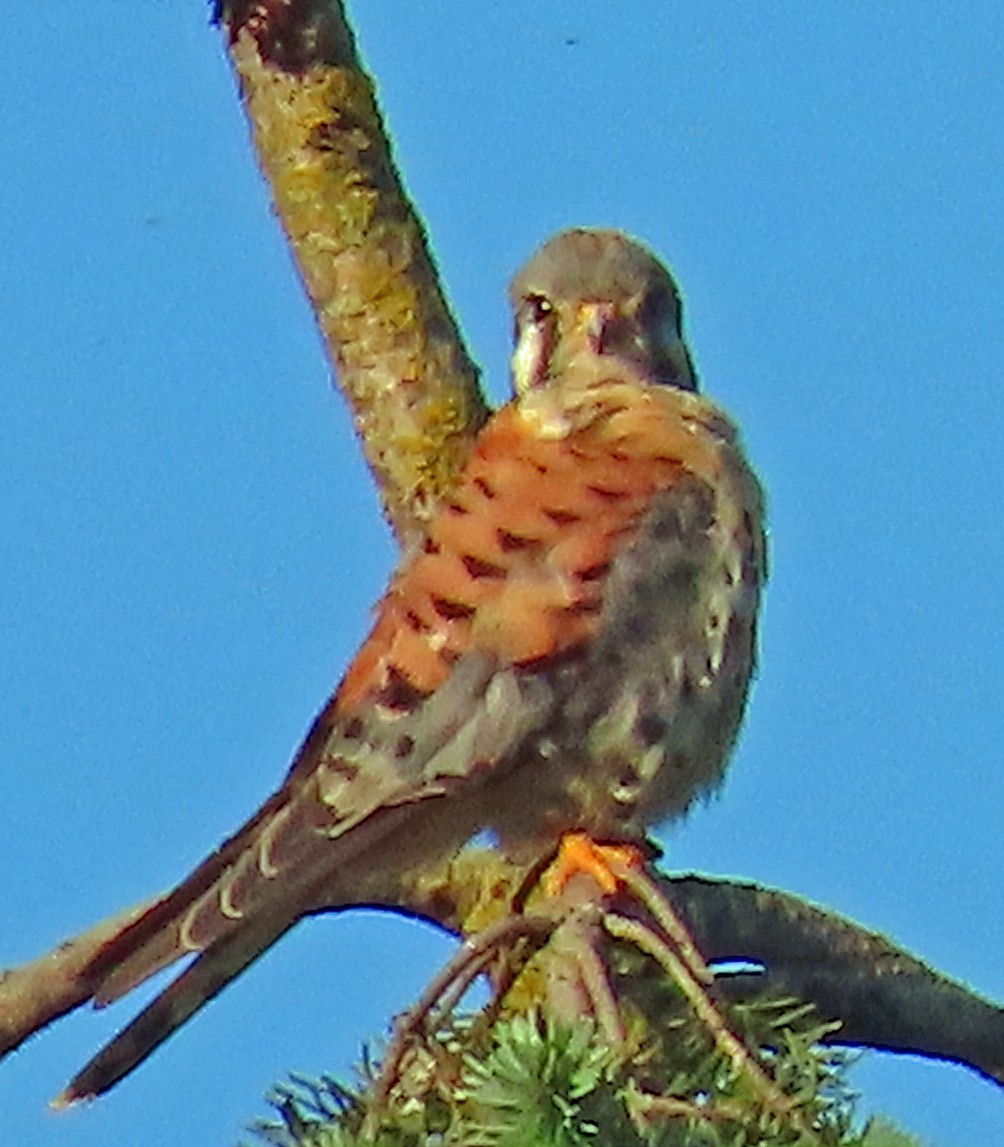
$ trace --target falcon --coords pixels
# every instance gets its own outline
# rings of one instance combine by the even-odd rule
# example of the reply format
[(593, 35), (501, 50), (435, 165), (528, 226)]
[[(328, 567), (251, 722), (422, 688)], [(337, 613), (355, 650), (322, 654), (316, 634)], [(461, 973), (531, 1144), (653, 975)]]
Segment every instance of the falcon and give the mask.
[(642, 842), (647, 827), (686, 808), (719, 783), (739, 728), (755, 662), (757, 611), (766, 569), (761, 490), (728, 417), (701, 394), (681, 329), (681, 299), (670, 273), (649, 251), (617, 231), (575, 229), (558, 234), (537, 251), (512, 281), (514, 398), (486, 422), (455, 485), (429, 524), (423, 543), (404, 556), (376, 610), (373, 626), (332, 697), (314, 722), (282, 784), (253, 817), (178, 885), (99, 951), (83, 974), (98, 1007), (110, 1003), (174, 961), (193, 954), (196, 959), (76, 1076), (59, 1099), (63, 1104), (105, 1093), (305, 915), (373, 900), (488, 829), (509, 857), (532, 860), (550, 855), (565, 834), (628, 844)]

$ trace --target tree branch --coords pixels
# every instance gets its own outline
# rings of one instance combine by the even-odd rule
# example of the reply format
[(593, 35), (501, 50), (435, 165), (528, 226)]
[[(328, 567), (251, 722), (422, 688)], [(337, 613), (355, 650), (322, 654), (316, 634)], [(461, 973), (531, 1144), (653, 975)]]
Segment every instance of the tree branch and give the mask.
[(487, 411), (478, 383), (478, 372), (468, 356), (440, 285), (422, 224), (399, 179), (375, 97), (373, 81), (364, 71), (341, 3), (336, 0), (228, 0), (218, 7), (259, 163), (315, 313), (340, 388), (350, 405), (361, 446), (379, 489), (384, 510), (401, 544), (412, 543), (463, 461)]
[[(1004, 1009), (927, 965), (885, 937), (789, 893), (747, 882), (692, 875), (669, 876), (651, 871), (687, 927), (706, 961), (712, 965), (736, 962), (757, 965), (761, 970), (719, 976), (716, 983), (731, 996), (788, 995), (811, 1002), (822, 1019), (842, 1023), (827, 1042), (907, 1053), (959, 1063), (1004, 1087)], [(526, 874), (490, 852), (467, 850), (437, 872), (424, 873), (405, 893), (399, 910), (415, 912), (458, 934), (472, 935), (494, 924), (507, 910)]]
[[(960, 1063), (1004, 1087), (1004, 1009), (928, 966), (882, 936), (790, 894), (751, 883), (694, 876), (668, 876), (652, 873), (694, 937), (705, 960), (711, 964), (738, 961), (757, 965), (763, 970), (720, 976), (716, 983), (734, 999), (766, 994), (794, 996), (812, 1003), (822, 1018), (839, 1020), (842, 1026), (828, 1042), (915, 1054)], [(497, 852), (470, 848), (440, 867), (416, 874), (414, 883), (387, 899), (367, 905), (427, 920), (455, 935), (474, 936), (504, 920), (526, 876), (526, 869), (510, 864)], [(80, 972), (110, 939), (149, 906), (145, 904), (111, 917), (33, 962), (0, 974), (0, 1059), (29, 1036), (91, 999)]]
[(971, 1068), (1004, 1087), (1004, 1010), (927, 965), (881, 936), (829, 911), (782, 892), (751, 884), (688, 876), (667, 880), (667, 894), (689, 925), (707, 961), (745, 960), (763, 965), (763, 971), (738, 974), (718, 981), (736, 998), (766, 994), (794, 996), (812, 1002), (821, 1018), (840, 1020), (841, 1026), (827, 1042), (869, 1047), (948, 1060)]
[(30, 963), (0, 972), (0, 1059), (15, 1049), (31, 1035), (89, 1001), (90, 991), (81, 974), (98, 950), (147, 909), (148, 902), (109, 917), (78, 936), (63, 942), (50, 952)]

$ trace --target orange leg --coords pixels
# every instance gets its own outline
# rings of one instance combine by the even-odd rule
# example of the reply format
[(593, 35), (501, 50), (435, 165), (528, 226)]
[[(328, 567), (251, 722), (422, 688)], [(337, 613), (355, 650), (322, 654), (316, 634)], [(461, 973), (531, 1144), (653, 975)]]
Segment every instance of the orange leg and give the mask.
[(617, 891), (620, 881), (611, 867), (611, 863), (639, 869), (643, 863), (642, 853), (636, 846), (628, 844), (599, 844), (593, 841), (587, 833), (575, 831), (562, 834), (556, 856), (544, 875), (543, 886), (545, 894), (551, 896), (560, 895), (568, 882), (575, 875), (583, 873), (592, 877), (606, 896)]

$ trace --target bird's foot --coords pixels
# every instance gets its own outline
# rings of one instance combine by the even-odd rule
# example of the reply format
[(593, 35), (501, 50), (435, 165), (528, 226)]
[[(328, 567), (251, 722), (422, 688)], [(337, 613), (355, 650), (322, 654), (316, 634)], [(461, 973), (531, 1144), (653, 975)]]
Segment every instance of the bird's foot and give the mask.
[(623, 885), (623, 877), (618, 874), (626, 868), (633, 871), (642, 868), (644, 861), (643, 853), (637, 846), (629, 844), (603, 844), (595, 842), (586, 832), (567, 832), (561, 837), (555, 857), (544, 874), (542, 884), (545, 895), (558, 897), (573, 877), (582, 874), (590, 876), (600, 888), (604, 895), (612, 895)]

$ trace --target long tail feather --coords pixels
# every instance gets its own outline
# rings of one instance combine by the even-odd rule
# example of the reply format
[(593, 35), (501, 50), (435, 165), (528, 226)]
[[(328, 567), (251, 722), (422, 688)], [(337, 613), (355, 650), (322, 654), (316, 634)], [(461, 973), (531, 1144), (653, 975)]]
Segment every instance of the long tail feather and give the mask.
[(56, 1110), (103, 1094), (136, 1068), (180, 1027), (270, 947), (296, 922), (285, 916), (279, 919), (266, 917), (250, 926), (228, 935), (203, 953), (125, 1028), (87, 1063), (52, 1103)]

